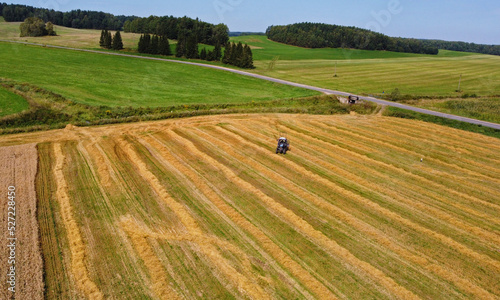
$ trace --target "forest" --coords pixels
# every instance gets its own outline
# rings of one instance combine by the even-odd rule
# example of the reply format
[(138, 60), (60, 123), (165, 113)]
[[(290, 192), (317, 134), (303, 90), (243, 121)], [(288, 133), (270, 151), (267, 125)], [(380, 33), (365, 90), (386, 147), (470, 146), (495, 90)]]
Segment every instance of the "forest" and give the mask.
[(37, 8), (31, 6), (23, 5), (0, 3), (0, 13), (7, 22), (22, 22), (29, 17), (37, 17), (41, 19), (45, 22), (50, 22), (56, 25), (81, 29), (122, 30), (129, 32), (165, 36), (171, 39), (178, 39), (178, 36), (182, 36), (194, 34), (197, 43), (213, 45), (219, 44), (224, 45), (229, 42), (228, 27), (223, 24), (216, 25), (186, 17), (180, 17), (166, 16), (162, 17), (152, 16), (146, 18), (142, 18), (135, 16), (115, 16), (112, 14), (102, 12), (81, 10), (74, 10), (67, 12), (56, 11), (51, 9)]
[(422, 41), (414, 39), (393, 38), (383, 34), (360, 28), (326, 24), (305, 22), (281, 26), (271, 26), (266, 30), (266, 34), (269, 39), (278, 42), (296, 46), (311, 48), (344, 48), (368, 50), (383, 50), (401, 52), (429, 54), (438, 54), (438, 48), (423, 43)]

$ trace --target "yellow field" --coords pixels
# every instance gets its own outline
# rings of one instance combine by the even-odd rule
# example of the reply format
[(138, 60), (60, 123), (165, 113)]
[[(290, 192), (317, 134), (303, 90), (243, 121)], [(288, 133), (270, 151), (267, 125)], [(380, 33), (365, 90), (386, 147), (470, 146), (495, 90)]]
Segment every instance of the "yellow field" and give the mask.
[[(500, 292), (500, 140), (423, 122), (377, 116), (325, 116), (268, 114), (215, 116), (90, 128), (68, 127), (64, 130), (0, 137), (0, 146), (29, 143), (38, 144), (38, 171), (36, 181), (39, 223), (44, 264), (46, 298), (133, 299), (233, 298), (244, 299), (388, 299), (499, 299)], [(291, 151), (284, 155), (274, 154), (275, 140), (280, 133), (290, 138)]]

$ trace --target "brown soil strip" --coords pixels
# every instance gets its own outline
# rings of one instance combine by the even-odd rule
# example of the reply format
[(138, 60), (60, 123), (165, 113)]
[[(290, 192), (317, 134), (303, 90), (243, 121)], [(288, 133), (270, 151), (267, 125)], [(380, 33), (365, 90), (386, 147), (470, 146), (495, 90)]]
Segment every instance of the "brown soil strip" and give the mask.
[[(0, 299), (10, 299), (13, 295), (15, 299), (44, 299), (43, 266), (39, 237), (39, 228), (37, 220), (37, 207), (35, 185), (38, 158), (36, 144), (25, 144), (25, 145), (5, 147), (0, 148), (0, 223), (3, 237), (1, 241), (2, 254), (0, 256), (0, 273), (2, 277), (0, 281)], [(9, 267), (15, 267), (15, 293), (8, 292), (7, 275), (10, 271)], [(8, 209), (8, 186), (15, 186), (15, 211)], [(15, 220), (15, 240), (7, 240), (8, 234), (7, 228), (12, 226)], [(12, 258), (7, 245), (15, 242), (15, 258)], [(11, 264), (8, 260), (16, 262)]]
[[(237, 176), (233, 171), (208, 155), (198, 149), (193, 143), (173, 132), (171, 133), (177, 141), (183, 144), (190, 152), (195, 154), (205, 161), (218, 168), (229, 180), (243, 189), (255, 195), (269, 208), (274, 211), (305, 236), (311, 238), (322, 247), (327, 250), (340, 260), (358, 270), (358, 273), (364, 273), (372, 278), (370, 279), (379, 283), (393, 294), (406, 299), (418, 299), (418, 297), (398, 284), (382, 272), (371, 265), (357, 258), (346, 249), (337, 244), (335, 241), (330, 239), (294, 213), (279, 203), (256, 188), (251, 184)], [(310, 177), (309, 170), (308, 173), (300, 172), (302, 174)]]
[(71, 255), (71, 268), (77, 284), (77, 287), (90, 299), (104, 299), (103, 295), (94, 282), (90, 279), (86, 265), (86, 251), (84, 242), (81, 235), (79, 227), (75, 219), (68, 193), (68, 187), (63, 171), (65, 160), (60, 143), (54, 143), (54, 150), (56, 161), (54, 172), (57, 184), (56, 197), (58, 200), (61, 210), (62, 219), (66, 229), (68, 237)]

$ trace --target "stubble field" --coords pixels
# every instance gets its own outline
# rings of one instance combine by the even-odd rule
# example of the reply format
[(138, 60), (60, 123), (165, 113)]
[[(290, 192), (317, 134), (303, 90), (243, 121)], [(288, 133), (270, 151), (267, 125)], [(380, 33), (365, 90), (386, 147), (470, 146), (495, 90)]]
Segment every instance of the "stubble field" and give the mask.
[[(369, 298), (440, 299), (492, 299), (500, 297), (500, 173), (500, 140), (421, 122), (377, 116), (269, 115), (216, 116), (91, 128), (69, 128), (52, 132), (5, 136), (0, 139), (1, 146), (23, 143), (37, 143), (38, 161), (36, 187), (45, 279), (45, 296), (50, 299), (87, 298), (153, 299), (198, 298), (365, 299)], [(292, 150), (284, 156), (274, 154), (275, 136), (281, 133), (290, 138)]]

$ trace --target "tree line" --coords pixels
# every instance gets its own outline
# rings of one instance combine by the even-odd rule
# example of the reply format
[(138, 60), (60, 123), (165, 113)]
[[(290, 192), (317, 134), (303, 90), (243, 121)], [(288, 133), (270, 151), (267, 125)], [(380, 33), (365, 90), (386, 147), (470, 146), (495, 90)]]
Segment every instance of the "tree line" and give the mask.
[[(253, 61), (253, 55), (250, 47), (246, 44), (244, 45), (240, 42), (237, 44), (228, 42), (223, 53), (221, 45), (218, 43), (214, 46), (213, 50), (207, 50), (207, 47), (203, 47), (201, 50), (194, 34), (182, 37), (179, 37), (175, 49), (175, 57), (184, 57), (190, 59), (200, 59), (208, 61), (221, 61), (226, 64), (234, 65), (243, 68), (254, 68)], [(165, 55), (173, 55), (167, 36), (144, 34), (139, 38), (138, 48), (138, 52), (141, 53)]]
[(485, 54), (494, 55), (500, 55), (500, 45), (491, 45), (479, 44), (463, 42), (452, 41), (432, 40), (422, 40), (423, 43), (429, 46), (436, 47), (440, 49), (456, 51), (465, 52), (469, 52)]
[(323, 48), (327, 47), (336, 48), (346, 48), (368, 50), (382, 50), (400, 52), (428, 54), (438, 54), (438, 48), (431, 45), (425, 44), (420, 40), (415, 39), (393, 38), (383, 34), (360, 28), (309, 22), (280, 26), (271, 26), (265, 31), (268, 38), (274, 41), (291, 45), (310, 48)]
[(229, 40), (229, 28), (224, 24), (220, 24), (216, 25), (201, 21), (198, 19), (193, 19), (186, 17), (179, 18), (171, 16), (165, 16), (161, 17), (155, 16), (151, 16), (146, 18), (136, 18), (132, 20), (127, 20), (124, 24), (124, 31), (127, 32), (165, 36), (170, 39), (174, 39), (176, 40), (189, 38), (193, 35), (197, 42), (215, 46), (216, 44), (225, 45)]
[(67, 12), (54, 11), (53, 9), (37, 8), (31, 6), (23, 5), (0, 3), (0, 13), (7, 22), (21, 22), (30, 17), (37, 17), (41, 19), (45, 22), (50, 22), (57, 25), (74, 28), (85, 29), (98, 29), (121, 30), (125, 21), (136, 18), (135, 16), (115, 16), (111, 14), (102, 12), (82, 10), (74, 10)]
[(101, 35), (99, 45), (100, 43), (100, 47), (108, 49), (119, 50), (123, 49), (123, 42), (121, 36), (120, 31), (118, 31), (112, 36), (111, 31), (110, 33), (107, 29), (101, 31)]

